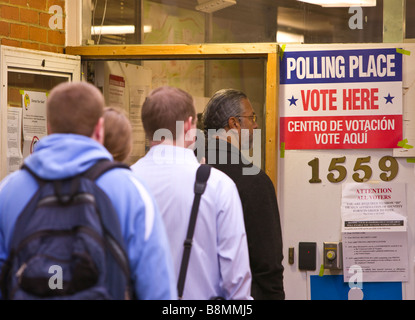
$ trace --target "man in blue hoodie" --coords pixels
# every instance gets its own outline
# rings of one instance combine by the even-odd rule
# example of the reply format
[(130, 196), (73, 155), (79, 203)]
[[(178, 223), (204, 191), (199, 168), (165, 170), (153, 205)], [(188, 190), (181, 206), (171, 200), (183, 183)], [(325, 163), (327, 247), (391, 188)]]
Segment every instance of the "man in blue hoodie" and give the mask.
[[(60, 84), (51, 91), (47, 103), (48, 136), (44, 137), (37, 143), (35, 152), (25, 159), (25, 165), (41, 178), (53, 180), (67, 178), (83, 172), (102, 159), (112, 160), (112, 156), (103, 146), (104, 129), (103, 122), (104, 99), (99, 90), (92, 85), (84, 82)], [(162, 220), (152, 197), (130, 170), (114, 169), (105, 173), (97, 179), (97, 183), (109, 197), (118, 215), (129, 261), (136, 298), (141, 299), (161, 300), (166, 299), (177, 299), (176, 285), (169, 248)], [(19, 170), (6, 177), (0, 184), (0, 269), (9, 255), (11, 238), (17, 218), (37, 190), (38, 185), (35, 179), (25, 170)]]

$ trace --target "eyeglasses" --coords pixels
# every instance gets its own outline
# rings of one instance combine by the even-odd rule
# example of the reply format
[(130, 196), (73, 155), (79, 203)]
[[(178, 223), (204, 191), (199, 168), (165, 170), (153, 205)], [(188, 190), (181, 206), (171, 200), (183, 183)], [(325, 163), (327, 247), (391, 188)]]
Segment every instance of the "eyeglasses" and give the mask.
[(257, 118), (257, 116), (254, 112), (254, 114), (250, 116), (238, 116), (238, 118), (243, 117), (252, 118), (253, 122), (256, 122)]

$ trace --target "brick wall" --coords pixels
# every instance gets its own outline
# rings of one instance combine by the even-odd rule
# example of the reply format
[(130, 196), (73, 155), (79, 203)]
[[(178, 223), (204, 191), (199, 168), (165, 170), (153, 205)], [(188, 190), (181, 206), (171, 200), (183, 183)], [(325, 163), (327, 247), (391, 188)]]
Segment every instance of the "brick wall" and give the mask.
[[(0, 0), (0, 43), (4, 45), (53, 52), (63, 53), (65, 44), (65, 0)], [(49, 8), (54, 5), (61, 6), (63, 15), (62, 20), (62, 30), (55, 27), (50, 28), (49, 23), (51, 19), (54, 22), (60, 21), (55, 19), (54, 13), (49, 13)]]

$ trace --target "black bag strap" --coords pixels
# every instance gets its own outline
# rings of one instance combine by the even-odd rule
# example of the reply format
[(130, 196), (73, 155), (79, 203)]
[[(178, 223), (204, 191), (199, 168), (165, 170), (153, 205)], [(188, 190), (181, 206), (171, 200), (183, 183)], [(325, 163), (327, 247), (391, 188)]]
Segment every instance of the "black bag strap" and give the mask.
[(109, 159), (101, 159), (89, 169), (84, 173), (82, 175), (87, 178), (94, 181), (103, 174), (108, 171), (114, 168), (122, 168), (130, 170), (129, 166), (126, 164), (121, 162), (108, 160)]
[(200, 201), (201, 197), (204, 192), (206, 188), (207, 181), (210, 174), (211, 166), (203, 164), (201, 164), (196, 173), (196, 179), (194, 187), (194, 191), (195, 195), (192, 207), (190, 219), (186, 238), (184, 242), (184, 248), (180, 270), (178, 282), (178, 295), (179, 299), (182, 299), (186, 275), (192, 244), (192, 240), (195, 228)]

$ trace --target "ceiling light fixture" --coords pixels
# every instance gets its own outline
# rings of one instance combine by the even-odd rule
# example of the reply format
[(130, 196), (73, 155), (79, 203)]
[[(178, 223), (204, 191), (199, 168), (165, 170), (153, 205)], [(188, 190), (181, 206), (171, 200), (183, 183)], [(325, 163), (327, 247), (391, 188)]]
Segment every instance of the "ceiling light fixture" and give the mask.
[(236, 4), (236, 0), (210, 0), (212, 1), (205, 2), (200, 4), (195, 7), (196, 10), (208, 13), (211, 13), (225, 8)]
[(134, 34), (135, 32), (135, 26), (133, 25), (106, 25), (104, 26), (92, 26), (91, 29), (91, 34), (94, 35), (113, 35), (130, 34)]
[(323, 7), (355, 7), (353, 6), (362, 7), (375, 7), (376, 5), (376, 0), (296, 0), (299, 1), (304, 2), (312, 4), (319, 5)]
[(300, 34), (293, 33), (280, 31), (277, 31), (276, 38), (277, 42), (282, 43), (304, 43), (304, 35)]
[(152, 25), (143, 25), (143, 33), (151, 33), (152, 31)]

